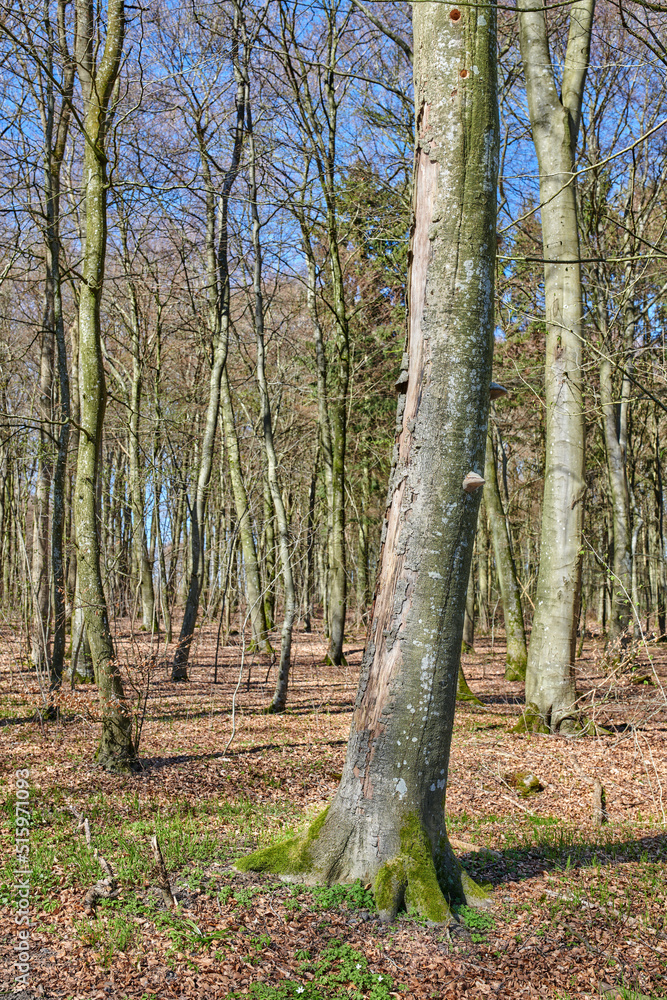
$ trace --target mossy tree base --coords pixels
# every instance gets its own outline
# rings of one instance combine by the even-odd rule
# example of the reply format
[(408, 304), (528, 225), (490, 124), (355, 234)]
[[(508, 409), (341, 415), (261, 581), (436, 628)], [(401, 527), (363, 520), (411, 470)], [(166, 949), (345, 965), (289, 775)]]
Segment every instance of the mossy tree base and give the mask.
[(512, 727), (511, 732), (519, 734), (524, 733), (536, 733), (549, 734), (550, 730), (546, 722), (536, 703), (529, 703), (525, 707), (519, 720), (514, 727)]
[(582, 715), (576, 714), (563, 717), (553, 727), (549, 726), (549, 721), (540, 710), (536, 703), (530, 703), (525, 706), (519, 721), (510, 731), (517, 734), (526, 733), (548, 734), (553, 733), (572, 737), (585, 736), (610, 735), (610, 731)]
[(450, 905), (488, 906), (491, 898), (461, 868), (446, 837), (441, 837), (435, 853), (423, 825), (414, 814), (405, 817), (400, 831), (399, 852), (391, 858), (361, 867), (345, 864), (341, 852), (354, 837), (354, 831), (347, 830), (335, 847), (324, 829), (329, 810), (328, 806), (311, 824), (305, 833), (253, 853), (235, 863), (237, 870), (277, 874), (284, 878), (312, 884), (322, 883), (351, 882), (358, 878), (372, 883), (378, 913), (383, 922), (392, 921), (400, 910), (404, 909), (435, 924), (449, 923), (452, 919)]
[(466, 702), (481, 706), (483, 704), (470, 688), (466, 680), (462, 667), (459, 666), (456, 697), (457, 702)]
[(340, 658), (336, 663), (336, 660), (332, 657), (330, 653), (327, 653), (322, 663), (327, 666), (340, 666), (347, 667), (348, 663), (344, 655), (341, 654)]

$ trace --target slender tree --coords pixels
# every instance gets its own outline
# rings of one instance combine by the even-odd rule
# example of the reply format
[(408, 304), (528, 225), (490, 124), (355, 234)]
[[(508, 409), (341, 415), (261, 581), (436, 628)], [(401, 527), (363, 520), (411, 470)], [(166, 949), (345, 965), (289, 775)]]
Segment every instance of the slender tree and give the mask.
[(547, 328), (545, 382), (546, 414), (546, 456), (537, 596), (526, 674), (526, 723), (554, 731), (578, 728), (574, 668), (580, 595), (583, 509), (585, 500), (584, 459), (585, 432), (582, 393), (582, 359), (583, 337), (581, 272), (575, 190), (574, 165), (593, 21), (594, 0), (578, 0), (570, 7), (570, 26), (560, 97), (557, 90), (548, 39), (546, 14), (530, 0), (518, 0), (520, 41), (531, 127), (539, 166)]
[(100, 698), (102, 730), (97, 762), (108, 769), (122, 769), (132, 765), (135, 755), (132, 737), (132, 717), (125, 697), (111, 634), (101, 575), (97, 491), (100, 466), (102, 431), (107, 396), (101, 345), (100, 304), (103, 286), (107, 238), (107, 194), (108, 190), (106, 140), (113, 113), (113, 93), (120, 67), (125, 30), (125, 0), (108, 0), (104, 41), (100, 55), (99, 18), (93, 0), (77, 0), (75, 52), (76, 64), (83, 97), (83, 169), (85, 204), (85, 232), (81, 281), (78, 296), (79, 360), (81, 407), (74, 508), (76, 522), (78, 590)]
[(526, 641), (520, 591), (512, 549), (511, 537), (499, 489), (493, 426), (489, 423), (487, 439), (485, 466), (485, 502), (489, 514), (495, 559), (502, 599), (506, 636), (506, 661), (505, 678), (513, 681), (525, 679), (527, 656)]

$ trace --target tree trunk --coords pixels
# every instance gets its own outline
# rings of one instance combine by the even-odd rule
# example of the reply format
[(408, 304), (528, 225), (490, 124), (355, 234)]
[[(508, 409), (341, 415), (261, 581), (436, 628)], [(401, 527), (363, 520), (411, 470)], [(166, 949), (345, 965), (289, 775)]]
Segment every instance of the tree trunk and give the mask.
[(132, 512), (132, 535), (134, 560), (138, 573), (141, 593), (143, 629), (151, 632), (156, 625), (155, 599), (153, 581), (152, 560), (149, 556), (145, 526), (145, 496), (141, 473), (140, 452), (140, 427), (142, 392), (142, 364), (140, 354), (140, 329), (139, 310), (136, 291), (131, 279), (132, 267), (128, 250), (126, 220), (121, 218), (120, 229), (129, 303), (129, 318), (132, 365), (132, 373), (129, 395), (128, 448), (129, 470), (129, 482)]
[(369, 525), (368, 508), (370, 500), (370, 474), (367, 461), (365, 462), (362, 469), (361, 494), (358, 518), (358, 547), (357, 570), (357, 599), (359, 607), (359, 621), (366, 627), (368, 620), (370, 598), (369, 567)]
[(489, 543), (487, 517), (483, 501), (481, 507), (476, 538), (478, 587), (477, 591), (478, 599), (478, 622), (480, 631), (484, 634), (488, 632), (489, 624), (488, 606), (489, 598)]
[(506, 660), (505, 679), (513, 681), (524, 680), (526, 673), (527, 651), (520, 591), (512, 550), (511, 538), (498, 484), (497, 467), (492, 425), (489, 424), (486, 449), (485, 470), (486, 485), (484, 498), (490, 521), (495, 559), (502, 599), (506, 636)]
[(99, 692), (103, 728), (97, 761), (108, 769), (126, 769), (136, 757), (132, 737), (132, 718), (125, 697), (113, 645), (102, 583), (97, 519), (98, 507), (97, 489), (106, 389), (101, 347), (100, 312), (107, 238), (106, 211), (107, 187), (105, 141), (110, 118), (109, 109), (113, 89), (119, 69), (124, 37), (124, 0), (108, 0), (106, 38), (100, 61), (96, 66), (96, 36), (97, 14), (92, 0), (77, 0), (77, 65), (84, 101), (83, 121), (86, 134), (83, 171), (86, 209), (83, 255), (83, 279), (79, 287), (79, 358), (81, 401), (80, 429), (75, 496), (79, 594)]
[(264, 334), (264, 302), (262, 286), (262, 252), (260, 234), (261, 225), (257, 200), (256, 161), (256, 151), (251, 109), (248, 104), (247, 119), (247, 129), (249, 141), (249, 179), (252, 226), (252, 240), (254, 255), (253, 289), (254, 295), (254, 319), (257, 354), (257, 377), (260, 401), (260, 416), (262, 425), (267, 465), (267, 478), (276, 519), (279, 551), (283, 581), (284, 607), (279, 668), (274, 696), (268, 708), (268, 712), (283, 712), (286, 704), (291, 657), (292, 634), (296, 610), (296, 600), (289, 539), (289, 525), (279, 481), (278, 462), (275, 449), (271, 408), (266, 375), (266, 360)]
[(312, 632), (312, 626), (314, 582), (315, 540), (316, 536), (315, 527), (315, 508), (316, 490), (320, 452), (319, 437), (310, 481), (306, 536), (306, 557), (304, 606), (304, 630), (307, 634)]
[(493, 338), (493, 299), (498, 132), (495, 69), (496, 50), (495, 9), (487, 4), (459, 11), (433, 2), (414, 5), (417, 136), (409, 293), (409, 377), (399, 397), (396, 446), (382, 538), (381, 565), (342, 780), (334, 800), (304, 836), (251, 855), (238, 866), (244, 869), (277, 871), (304, 880), (373, 882), (380, 917), (391, 920), (403, 902), (431, 921), (449, 919), (448, 899), (480, 904), (485, 894), (462, 872), (449, 845), (445, 822), (445, 791), (460, 658), (464, 608), (480, 495), (471, 491), (470, 471), (480, 476), (484, 460)]
[(546, 418), (545, 475), (537, 597), (526, 675), (526, 702), (542, 725), (553, 731), (577, 728), (574, 667), (581, 578), (581, 547), (584, 497), (584, 428), (581, 361), (583, 340), (581, 274), (573, 169), (584, 83), (588, 62), (594, 0), (580, 0), (572, 5), (561, 101), (554, 82), (544, 11), (536, 10), (533, 0), (518, 0), (520, 40), (530, 119), (539, 166), (543, 242), (547, 336), (545, 380)]
[(462, 640), (462, 651), (467, 653), (474, 652), (475, 603), (474, 564), (474, 559), (471, 557), (466, 596), (464, 614), (464, 622)]
[(53, 372), (54, 352), (54, 304), (49, 281), (47, 276), (46, 298), (40, 342), (40, 371), (38, 395), (38, 404), (40, 424), (34, 509), (31, 581), (33, 610), (32, 621), (32, 660), (40, 677), (46, 678), (50, 672), (50, 633), (51, 593), (49, 565), (49, 518), (50, 496), (53, 462), (51, 439)]
[[(228, 223), (229, 201), (238, 173), (243, 145), (246, 108), (246, 85), (241, 63), (248, 53), (240, 58), (240, 10), (235, 4), (231, 46), (233, 71), (236, 84), (233, 144), (230, 163), (224, 173), (220, 192), (215, 190), (211, 171), (212, 161), (207, 144), (208, 138), (207, 127), (201, 107), (196, 106), (196, 130), (206, 202), (206, 245), (208, 313), (213, 356), (209, 388), (209, 397), (201, 449), (196, 494), (191, 514), (191, 530), (190, 575), (181, 630), (172, 668), (172, 681), (187, 680), (187, 663), (198, 612), (205, 571), (204, 534), (207, 498), (212, 467), (218, 416), (221, 411), (225, 434), (230, 471), (238, 453), (238, 448), (232, 414), (231, 423), (236, 449), (235, 455), (231, 455), (229, 435), (231, 404), (228, 374), (226, 369), (230, 315), (230, 283), (228, 253)], [(216, 235), (216, 219), (219, 215), (219, 229)], [(261, 593), (257, 579), (257, 594)], [(254, 541), (250, 535), (254, 553)]]
[(243, 478), (239, 444), (236, 429), (228, 375), (224, 370), (222, 384), (221, 411), (232, 492), (239, 529), (239, 536), (245, 570), (246, 590), (252, 634), (252, 648), (263, 649), (268, 653), (272, 652), (267, 633), (267, 628), (258, 563), (248, 497)]

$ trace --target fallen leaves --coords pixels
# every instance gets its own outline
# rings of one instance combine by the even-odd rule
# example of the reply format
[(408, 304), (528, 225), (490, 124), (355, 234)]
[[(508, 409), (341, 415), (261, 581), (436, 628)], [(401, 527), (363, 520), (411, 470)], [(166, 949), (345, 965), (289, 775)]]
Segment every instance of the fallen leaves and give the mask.
[[(405, 915), (390, 927), (342, 902), (323, 912), (312, 894), (274, 879), (239, 877), (229, 866), (235, 856), (292, 828), (329, 799), (340, 780), (361, 652), (358, 639), (344, 668), (324, 667), (324, 645), (316, 636), (298, 636), (289, 710), (283, 717), (262, 715), (275, 679), (257, 662), (249, 685), (241, 684), (232, 745), (231, 695), (238, 673), (238, 647), (224, 649), (218, 686), (211, 683), (215, 629), (203, 629), (188, 685), (171, 685), (166, 667), (154, 667), (141, 747), (144, 770), (136, 776), (106, 775), (91, 766), (97, 734), (94, 690), (84, 686), (62, 693), (61, 719), (40, 725), (32, 721), (29, 705), (17, 707), (6, 662), (0, 662), (0, 695), (5, 706), (2, 773), (9, 792), (14, 768), (30, 766), (36, 836), (43, 834), (45, 858), (52, 838), (43, 891), (35, 884), (31, 946), (31, 990), (47, 998), (216, 999), (249, 992), (256, 983), (317, 982), (311, 964), (335, 940), (345, 942), (366, 959), (372, 972), (405, 987), (390, 994), (424, 1000), (475, 997), (592, 997), (628, 984), (648, 995), (667, 995), (666, 963), (663, 788), (667, 775), (667, 717), (660, 688), (619, 683), (598, 714), (612, 734), (573, 740), (509, 732), (520, 711), (520, 686), (503, 681), (502, 646), (478, 639), (476, 653), (465, 658), (466, 677), (485, 704), (458, 708), (446, 799), (452, 843), (470, 872), (494, 891), (493, 926), (481, 932), (460, 923), (450, 928), (428, 928)], [(89, 853), (75, 813), (89, 817), (92, 847), (104, 835), (116, 854), (106, 854), (120, 885), (119, 899), (99, 902), (96, 919), (84, 916), (81, 903), (90, 884), (78, 876), (72, 860)], [(149, 838), (158, 834), (178, 911), (162, 910), (149, 874), (133, 856), (151, 858)], [(582, 664), (581, 688), (599, 693), (607, 682), (599, 673), (599, 649), (589, 643)], [(606, 789), (608, 823), (595, 828), (590, 792), (596, 780)], [(519, 772), (534, 775), (543, 789), (522, 800), (506, 776)], [(0, 931), (0, 954), (10, 958), (15, 928), (10, 907), (4, 906)], [(664, 682), (666, 651), (659, 649), (654, 664)], [(2, 828), (3, 847), (11, 849), (11, 830)]]

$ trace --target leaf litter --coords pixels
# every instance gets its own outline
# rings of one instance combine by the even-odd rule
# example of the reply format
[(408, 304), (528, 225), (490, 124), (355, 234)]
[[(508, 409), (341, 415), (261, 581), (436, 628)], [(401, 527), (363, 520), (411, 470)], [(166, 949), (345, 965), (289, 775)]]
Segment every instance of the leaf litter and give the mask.
[[(0, 992), (17, 989), (12, 970), (16, 938), (12, 862), (15, 770), (29, 766), (32, 819), (30, 981), (25, 997), (148, 1000), (238, 997), (382, 1000), (386, 998), (546, 997), (667, 997), (667, 895), (665, 891), (667, 780), (667, 649), (650, 644), (629, 672), (608, 672), (599, 639), (588, 639), (578, 665), (582, 707), (601, 735), (574, 739), (512, 733), (521, 711), (522, 686), (505, 680), (503, 639), (481, 637), (463, 663), (467, 679), (483, 705), (461, 704), (457, 709), (447, 795), (448, 826), (455, 849), (470, 874), (493, 891), (490, 913), (459, 908), (450, 927), (430, 927), (407, 913), (390, 926), (379, 923), (368, 887), (306, 887), (234, 872), (234, 858), (301, 827), (334, 793), (342, 771), (363, 642), (358, 635), (346, 650), (346, 667), (325, 666), (322, 636), (298, 634), (288, 713), (265, 715), (276, 671), (265, 656), (244, 657), (245, 676), (239, 682), (240, 646), (228, 645), (218, 653), (218, 684), (212, 684), (217, 632), (203, 626), (185, 685), (170, 682), (168, 657), (154, 654), (148, 637), (130, 636), (129, 626), (118, 642), (125, 671), (146, 707), (139, 748), (143, 769), (138, 775), (109, 775), (91, 765), (100, 729), (94, 689), (83, 683), (59, 693), (59, 717), (51, 722), (33, 715), (39, 700), (35, 674), (19, 667), (20, 652), (5, 629), (0, 672), (1, 772), (5, 802), (1, 838), (5, 862), (0, 879)], [(95, 851), (109, 864), (120, 893), (84, 913), (85, 896), (104, 874)], [(172, 896), (157, 876), (151, 838), (158, 837)], [(524, 795), (515, 778), (519, 773), (535, 776), (535, 793)], [(597, 781), (604, 791), (604, 824), (592, 804)], [(82, 818), (88, 819), (90, 846), (86, 842)]]

